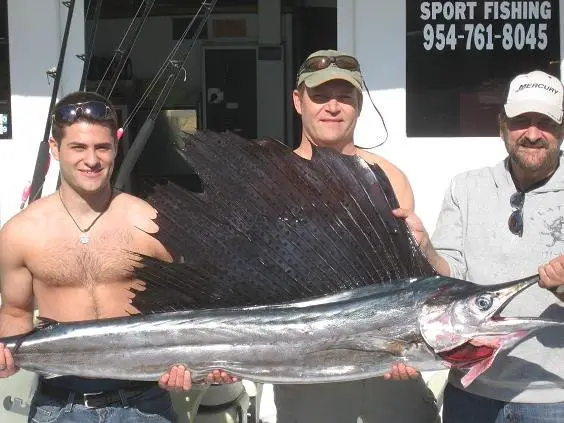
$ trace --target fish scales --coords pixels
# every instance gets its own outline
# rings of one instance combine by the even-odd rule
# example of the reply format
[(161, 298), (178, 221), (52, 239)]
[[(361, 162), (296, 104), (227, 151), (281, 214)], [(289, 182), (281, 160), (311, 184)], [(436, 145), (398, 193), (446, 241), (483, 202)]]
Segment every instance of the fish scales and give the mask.
[[(373, 375), (381, 374), (385, 367), (381, 360), (385, 357), (396, 359), (402, 354), (384, 349), (390, 344), (381, 340), (390, 335), (391, 319), (404, 322), (404, 327), (393, 330), (402, 334), (398, 339), (403, 343), (422, 342), (422, 338), (417, 336), (413, 307), (418, 305), (411, 299), (392, 313), (382, 313), (384, 304), (390, 301), (390, 295), (384, 295), (379, 287), (368, 292), (364, 288), (347, 296), (339, 295), (334, 298), (323, 298), (317, 303), (312, 301), (271, 307), (262, 307), (188, 311), (84, 323), (58, 324), (30, 335), (15, 351), (14, 356), (20, 366), (42, 373), (71, 374), (90, 377), (116, 377), (124, 375), (136, 380), (152, 380), (158, 377), (163, 367), (177, 363), (183, 363), (195, 372), (204, 372), (220, 367), (251, 380), (291, 383), (307, 380), (313, 383), (366, 377), (366, 372)], [(347, 372), (343, 371), (343, 354), (339, 351), (345, 351), (346, 361), (344, 367), (351, 367)], [(84, 369), (83, 362), (89, 362), (90, 368)], [(355, 324), (343, 324), (344, 319)], [(320, 363), (316, 357), (325, 357)], [(258, 372), (259, 368), (270, 369)], [(363, 356), (362, 361), (354, 357)]]

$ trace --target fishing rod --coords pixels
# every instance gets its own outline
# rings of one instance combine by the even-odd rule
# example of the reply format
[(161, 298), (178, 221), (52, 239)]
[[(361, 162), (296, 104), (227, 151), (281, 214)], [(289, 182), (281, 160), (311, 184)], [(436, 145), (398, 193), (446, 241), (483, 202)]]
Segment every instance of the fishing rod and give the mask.
[[(180, 62), (174, 59), (174, 57), (180, 49), (184, 39), (186, 38), (199, 15), (206, 6), (210, 14), (217, 1), (213, 1), (212, 4), (204, 0), (196, 13), (193, 17), (176, 43), (165, 59), (146, 89), (141, 98), (137, 103), (124, 124), (124, 130), (132, 121), (134, 116), (139, 110), (166, 70), (169, 65), (175, 66), (175, 64)], [(194, 41), (199, 35), (199, 33), (194, 33), (190, 41), (192, 47)], [(206, 22), (207, 16), (201, 23), (199, 31), (202, 29)]]
[[(116, 49), (112, 58), (99, 82), (96, 92), (109, 99), (126, 64), (130, 56), (134, 46), (139, 37), (141, 30), (145, 25), (154, 4), (155, 0), (143, 0), (134, 16), (119, 45)], [(102, 85), (118, 56), (119, 58), (111, 79), (105, 90), (101, 91)], [(138, 22), (132, 34), (132, 39), (127, 44), (127, 48), (124, 48), (128, 36), (135, 22)], [(139, 21), (137, 18), (141, 13), (141, 18)]]
[[(205, 26), (218, 0), (208, 1), (204, 0), (182, 35), (147, 88), (142, 97), (124, 124), (122, 129), (125, 130), (132, 120), (149, 94), (161, 77), (167, 67), (172, 68), (147, 118), (135, 138), (121, 165), (114, 185), (116, 189), (123, 190), (129, 176), (146, 144), (148, 139), (154, 128), (156, 119), (173, 87), (177, 80), (181, 70), (185, 69), (186, 64), (196, 42), (201, 32)], [(180, 60), (175, 60), (174, 57), (179, 49), (181, 44), (186, 37), (202, 11), (203, 15), (196, 30), (190, 40), (190, 46)]]
[[(74, 10), (76, 0), (71, 0), (61, 3), (68, 8), (68, 12), (57, 67), (54, 76), (54, 82), (43, 140), (41, 141), (38, 152), (34, 171), (28, 197), (29, 203), (35, 201), (41, 194), (47, 171), (50, 163), (49, 146), (48, 142), (50, 134), (52, 121), (51, 115), (56, 101), (62, 74), (63, 67)], [(21, 209), (25, 204), (25, 198), (22, 197)], [(26, 191), (23, 196), (26, 196)]]
[[(86, 55), (79, 55), (78, 57), (82, 59), (84, 62), (83, 70), (81, 80), (79, 87), (79, 91), (83, 91), (85, 90), (89, 72), (94, 49), (95, 40), (99, 22), (102, 7), (103, 3), (103, 0), (97, 0), (95, 11), (94, 10), (92, 22), (92, 28), (89, 35), (88, 43), (86, 49)], [(96, 0), (89, 0), (88, 6), (85, 15), (85, 22), (89, 15), (92, 1), (96, 1)]]

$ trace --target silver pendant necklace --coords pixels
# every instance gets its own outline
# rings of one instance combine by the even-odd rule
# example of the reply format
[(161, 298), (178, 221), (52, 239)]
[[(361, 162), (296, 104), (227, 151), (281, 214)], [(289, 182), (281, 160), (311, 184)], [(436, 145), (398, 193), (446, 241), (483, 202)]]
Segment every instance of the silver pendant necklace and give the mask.
[(112, 199), (113, 195), (111, 194), (109, 199), (105, 207), (99, 215), (95, 217), (89, 226), (83, 229), (79, 226), (77, 222), (68, 209), (64, 202), (62, 197), (60, 189), (58, 192), (61, 203), (69, 216), (75, 225), (81, 233), (79, 240), (82, 245), (86, 244), (90, 241), (90, 237), (88, 234), (89, 231), (94, 225), (98, 220), (107, 210)]

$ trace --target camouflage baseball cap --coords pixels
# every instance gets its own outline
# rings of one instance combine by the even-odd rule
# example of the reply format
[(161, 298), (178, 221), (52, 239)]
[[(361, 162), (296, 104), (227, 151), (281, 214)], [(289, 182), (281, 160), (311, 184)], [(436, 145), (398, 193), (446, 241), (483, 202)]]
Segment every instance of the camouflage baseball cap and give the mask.
[(347, 81), (360, 91), (362, 91), (362, 77), (358, 60), (355, 57), (343, 52), (335, 50), (319, 50), (309, 55), (300, 68), (298, 72), (296, 86), (300, 86), (303, 82), (309, 88), (316, 87), (331, 80), (340, 79)]

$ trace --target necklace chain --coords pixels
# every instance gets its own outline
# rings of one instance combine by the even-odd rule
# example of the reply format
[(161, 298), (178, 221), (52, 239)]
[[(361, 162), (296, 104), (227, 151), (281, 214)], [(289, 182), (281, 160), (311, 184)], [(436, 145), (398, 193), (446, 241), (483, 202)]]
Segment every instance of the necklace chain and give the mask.
[(113, 195), (111, 194), (107, 203), (104, 208), (94, 219), (86, 228), (82, 229), (77, 222), (65, 204), (62, 198), (60, 189), (58, 192), (59, 198), (63, 207), (77, 228), (82, 234), (80, 238), (81, 243), (85, 244), (89, 241), (89, 237), (86, 234), (94, 225), (98, 220), (108, 209), (112, 199)]

